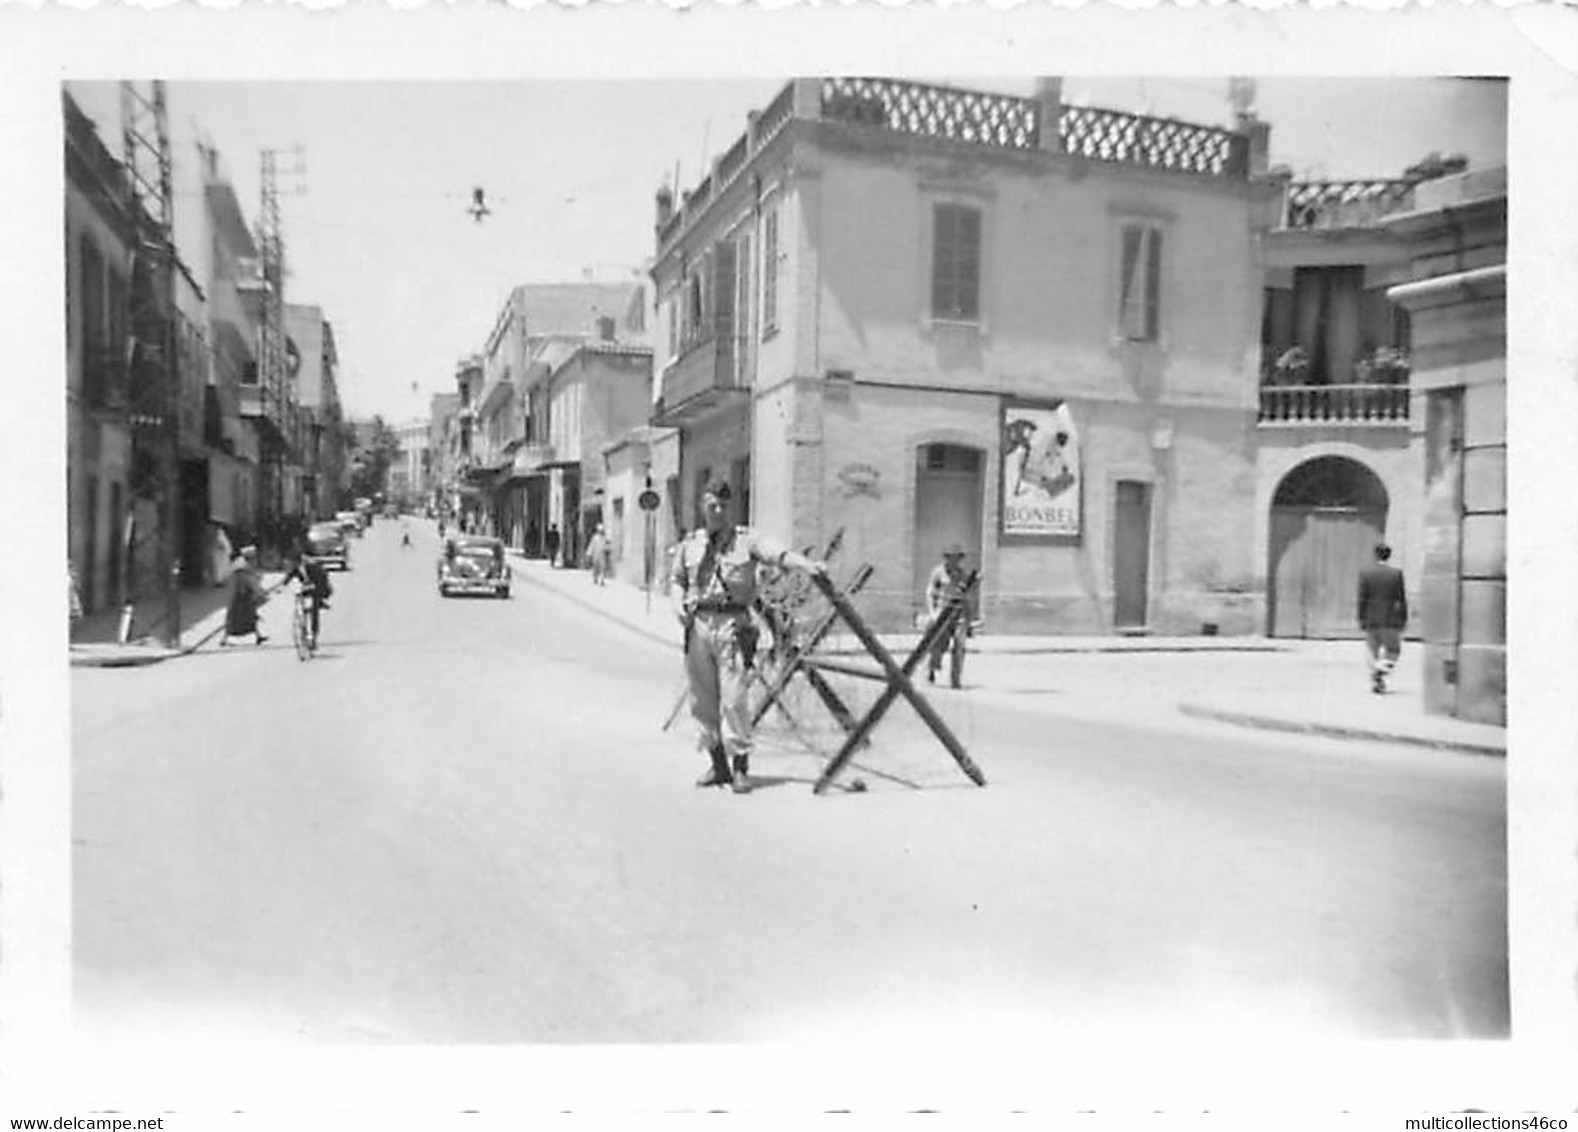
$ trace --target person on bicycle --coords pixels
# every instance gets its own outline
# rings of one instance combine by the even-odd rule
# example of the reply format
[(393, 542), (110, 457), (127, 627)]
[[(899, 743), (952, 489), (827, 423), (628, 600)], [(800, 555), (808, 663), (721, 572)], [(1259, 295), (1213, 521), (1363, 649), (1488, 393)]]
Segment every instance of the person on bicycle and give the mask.
[(310, 612), (311, 630), (314, 641), (319, 637), (320, 611), (330, 609), (327, 599), (332, 595), (332, 586), (323, 563), (306, 552), (305, 548), (298, 545), (291, 567), (282, 582), (300, 581), (302, 594), (308, 597), (311, 603)]

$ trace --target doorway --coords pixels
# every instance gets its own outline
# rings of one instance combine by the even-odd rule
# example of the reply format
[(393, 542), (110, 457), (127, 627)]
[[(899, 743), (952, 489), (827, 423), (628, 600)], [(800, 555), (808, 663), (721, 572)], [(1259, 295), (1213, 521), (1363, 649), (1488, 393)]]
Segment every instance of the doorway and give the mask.
[(1355, 618), (1354, 595), (1360, 569), (1371, 560), (1374, 545), (1384, 538), (1388, 501), (1384, 485), (1371, 470), (1359, 462), (1341, 457), (1321, 457), (1301, 464), (1286, 475), (1275, 493), (1270, 517), (1268, 586), (1269, 632), (1274, 637), (1318, 639), (1356, 638), (1362, 635)]
[(961, 544), (966, 550), (965, 570), (981, 569), (981, 537), (985, 457), (982, 449), (952, 444), (928, 444), (917, 447), (917, 461), (912, 592), (918, 609), (923, 608), (926, 584), (932, 570), (942, 561), (942, 549), (953, 543)]
[(1114, 601), (1114, 628), (1119, 629), (1144, 629), (1148, 618), (1148, 585), (1151, 520), (1151, 484), (1140, 481), (1123, 480), (1116, 483), (1113, 553)]

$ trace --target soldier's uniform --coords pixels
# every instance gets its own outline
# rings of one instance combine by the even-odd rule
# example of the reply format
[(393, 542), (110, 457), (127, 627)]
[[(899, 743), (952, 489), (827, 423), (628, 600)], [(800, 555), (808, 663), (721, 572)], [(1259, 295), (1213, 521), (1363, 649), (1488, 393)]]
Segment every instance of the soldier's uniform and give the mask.
[(684, 605), (690, 615), (685, 647), (691, 713), (696, 722), (698, 746), (712, 761), (714, 781), (730, 781), (731, 773), (737, 789), (744, 787), (752, 741), (747, 691), (749, 670), (754, 661), (755, 628), (749, 611), (757, 595), (757, 567), (761, 564), (780, 565), (787, 548), (751, 527), (724, 526), (713, 545), (706, 528), (697, 529), (681, 543), (675, 555), (669, 583), (684, 593)]

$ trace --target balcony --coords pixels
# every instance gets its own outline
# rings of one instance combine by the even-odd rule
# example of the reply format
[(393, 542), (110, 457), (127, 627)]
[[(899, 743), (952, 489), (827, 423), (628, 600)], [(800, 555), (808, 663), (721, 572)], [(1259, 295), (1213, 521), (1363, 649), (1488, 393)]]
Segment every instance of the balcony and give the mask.
[(1366, 427), (1407, 427), (1409, 420), (1410, 388), (1407, 384), (1371, 384), (1262, 386), (1258, 424), (1264, 427), (1357, 426)]
[(739, 343), (734, 335), (715, 335), (696, 342), (662, 372), (660, 397), (652, 418), (652, 424), (662, 427), (681, 427), (704, 419), (725, 406), (743, 400), (749, 394), (749, 387), (739, 379), (737, 363)]

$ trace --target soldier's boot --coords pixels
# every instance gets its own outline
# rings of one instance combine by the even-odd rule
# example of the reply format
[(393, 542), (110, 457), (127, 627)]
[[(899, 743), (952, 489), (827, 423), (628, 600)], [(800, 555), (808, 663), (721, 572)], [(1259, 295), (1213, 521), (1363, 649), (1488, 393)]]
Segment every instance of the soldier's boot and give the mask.
[(709, 787), (729, 784), (731, 780), (727, 757), (721, 744), (716, 744), (710, 748), (709, 755), (711, 762), (710, 770), (695, 782), (697, 787)]
[(748, 759), (744, 756), (736, 756), (733, 761), (733, 774), (731, 788), (737, 794), (749, 793), (751, 788), (748, 775)]

